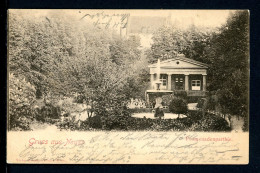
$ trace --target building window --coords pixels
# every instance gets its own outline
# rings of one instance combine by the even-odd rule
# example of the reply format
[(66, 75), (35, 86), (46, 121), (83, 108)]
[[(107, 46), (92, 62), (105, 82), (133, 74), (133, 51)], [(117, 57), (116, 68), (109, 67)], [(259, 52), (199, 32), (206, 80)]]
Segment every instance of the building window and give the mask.
[(184, 78), (182, 77), (176, 77), (175, 80), (175, 89), (178, 90), (184, 90)]
[(191, 86), (192, 84), (192, 90), (201, 90), (201, 81), (199, 80), (192, 80)]
[(175, 78), (175, 82), (178, 83), (183, 83), (183, 78), (182, 77), (178, 78), (179, 77)]
[(166, 89), (167, 85), (167, 76), (165, 75), (161, 75), (160, 78), (160, 82), (162, 82), (161, 87), (161, 89)]

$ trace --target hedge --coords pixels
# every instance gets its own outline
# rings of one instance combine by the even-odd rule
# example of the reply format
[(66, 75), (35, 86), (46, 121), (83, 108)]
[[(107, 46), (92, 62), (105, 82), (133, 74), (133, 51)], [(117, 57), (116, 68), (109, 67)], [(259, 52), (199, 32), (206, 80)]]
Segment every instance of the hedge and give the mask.
[(135, 131), (143, 130), (148, 131), (206, 131), (204, 132), (211, 131), (230, 131), (231, 129), (225, 119), (216, 115), (207, 113), (203, 117), (201, 112), (195, 111), (189, 111), (186, 118), (174, 119), (159, 119), (141, 118), (137, 118), (129, 116), (111, 116), (107, 117), (95, 116), (86, 121), (82, 123), (80, 127), (75, 126), (77, 125), (68, 124), (67, 127), (62, 127), (63, 129), (69, 128), (73, 130), (89, 130), (93, 129), (98, 130), (112, 130)]

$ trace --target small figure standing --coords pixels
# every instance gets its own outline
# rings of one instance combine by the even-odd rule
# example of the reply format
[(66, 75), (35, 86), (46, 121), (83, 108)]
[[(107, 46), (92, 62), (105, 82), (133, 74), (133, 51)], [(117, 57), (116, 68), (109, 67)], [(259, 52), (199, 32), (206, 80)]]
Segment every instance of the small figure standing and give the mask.
[(160, 118), (164, 117), (164, 114), (163, 109), (162, 109), (159, 107), (158, 106), (155, 110), (155, 112), (154, 117), (157, 118), (162, 119)]
[(163, 109), (162, 102), (162, 98), (161, 97), (157, 97), (156, 99), (155, 110), (154, 117), (158, 118), (157, 117), (160, 119), (163, 117), (164, 117), (164, 113), (162, 107)]

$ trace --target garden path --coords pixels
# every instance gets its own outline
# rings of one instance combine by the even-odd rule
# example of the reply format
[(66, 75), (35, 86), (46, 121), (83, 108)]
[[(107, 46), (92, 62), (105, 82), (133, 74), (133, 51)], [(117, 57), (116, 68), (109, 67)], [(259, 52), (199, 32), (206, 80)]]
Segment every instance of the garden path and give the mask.
[(188, 109), (191, 110), (198, 110), (197, 105), (199, 103), (189, 103), (188, 105)]
[[(131, 116), (133, 117), (140, 118), (144, 118), (144, 117), (148, 118), (155, 119), (154, 114), (155, 113), (135, 113)], [(177, 114), (169, 113), (164, 113), (164, 119), (175, 119), (179, 116)], [(189, 103), (188, 105), (188, 109), (191, 110), (197, 110), (197, 107), (196, 107), (198, 103)], [(186, 117), (186, 116), (182, 114), (181, 113), (180, 118), (182, 118)]]
[(30, 128), (34, 131), (40, 131), (53, 132), (58, 130), (57, 126), (55, 125), (50, 124), (46, 123), (42, 123), (34, 121), (35, 122), (31, 122), (30, 124)]
[[(155, 119), (154, 114), (155, 113), (135, 113), (131, 116), (133, 117), (140, 118), (144, 118), (144, 117), (152, 119)], [(175, 119), (179, 116), (177, 114), (169, 113), (164, 113), (164, 118), (162, 119)], [(186, 117), (185, 115), (181, 114), (180, 113), (180, 118), (182, 118)]]
[(231, 119), (231, 121), (230, 123), (227, 117), (225, 118), (229, 124), (231, 123), (231, 126), (232, 132), (243, 132), (242, 128), (243, 128), (244, 121), (243, 118), (240, 117), (239, 120), (236, 116), (232, 116)]

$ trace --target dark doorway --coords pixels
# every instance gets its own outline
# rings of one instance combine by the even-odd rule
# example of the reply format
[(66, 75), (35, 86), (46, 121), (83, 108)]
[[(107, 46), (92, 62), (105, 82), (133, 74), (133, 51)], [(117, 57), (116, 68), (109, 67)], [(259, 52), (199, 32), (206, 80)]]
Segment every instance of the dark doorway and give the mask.
[(184, 75), (175, 75), (174, 78), (175, 86), (175, 90), (184, 90)]

